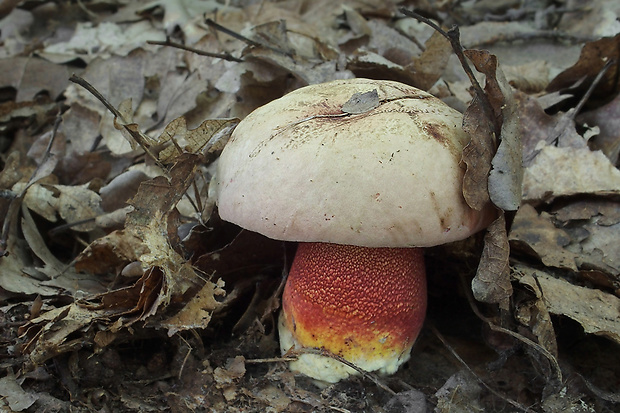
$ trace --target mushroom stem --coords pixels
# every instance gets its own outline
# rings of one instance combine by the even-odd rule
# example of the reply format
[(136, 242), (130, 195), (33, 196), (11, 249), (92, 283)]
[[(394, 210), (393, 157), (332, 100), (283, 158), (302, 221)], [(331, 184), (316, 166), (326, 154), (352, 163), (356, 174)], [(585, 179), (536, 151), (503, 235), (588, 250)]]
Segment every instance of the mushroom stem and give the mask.
[[(281, 347), (284, 354), (292, 347), (299, 348), (307, 347), (324, 349), (342, 357), (367, 371), (376, 371), (387, 374), (394, 373), (400, 365), (409, 359), (410, 352), (422, 326), (426, 309), (426, 281), (423, 253), (420, 248), (373, 248), (323, 243), (300, 243), (283, 294), (283, 308), (279, 324)], [(336, 382), (357, 372), (336, 360), (313, 354), (302, 354), (297, 361), (292, 363), (291, 368), (319, 380), (330, 382)]]

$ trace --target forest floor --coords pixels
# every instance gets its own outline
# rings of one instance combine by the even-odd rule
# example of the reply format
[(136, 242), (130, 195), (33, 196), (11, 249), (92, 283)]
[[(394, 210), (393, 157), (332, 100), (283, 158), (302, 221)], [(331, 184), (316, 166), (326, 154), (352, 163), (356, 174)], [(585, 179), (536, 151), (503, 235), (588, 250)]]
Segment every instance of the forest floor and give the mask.
[[(620, 407), (620, 4), (613, 0), (389, 1), (323, 0), (17, 1), (0, 1), (0, 209), (3, 223), (0, 245), (0, 410), (14, 412), (482, 412), (615, 412)], [(295, 244), (272, 240), (220, 220), (209, 185), (219, 155), (235, 125), (256, 108), (308, 84), (355, 77), (394, 80), (428, 91), (465, 114), (464, 126), (473, 139), (463, 154), (463, 197), (471, 205), (493, 201), (500, 216), (487, 231), (460, 242), (426, 249), (429, 299), (426, 322), (407, 363), (392, 377), (368, 373), (333, 384), (319, 384), (290, 370), (279, 349), (276, 324), (282, 290)], [(468, 78), (463, 62), (476, 73)]]

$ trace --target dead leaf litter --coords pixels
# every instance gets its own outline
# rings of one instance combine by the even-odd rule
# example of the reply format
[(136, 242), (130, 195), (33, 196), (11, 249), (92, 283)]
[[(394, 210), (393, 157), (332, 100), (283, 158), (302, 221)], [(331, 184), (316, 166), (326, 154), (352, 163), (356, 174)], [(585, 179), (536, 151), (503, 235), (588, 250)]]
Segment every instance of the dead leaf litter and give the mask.
[[(4, 2), (0, 8), (0, 202), (3, 220), (0, 241), (0, 411), (348, 412), (618, 411), (620, 395), (620, 154), (619, 113), (620, 7), (613, 0), (468, 2), (450, 1), (195, 1), (84, 2)], [(429, 300), (427, 324), (414, 347), (411, 360), (392, 377), (364, 376), (323, 386), (289, 370), (279, 351), (276, 330), (281, 290), (294, 246), (240, 229), (220, 219), (210, 184), (218, 157), (236, 124), (254, 109), (304, 85), (356, 77), (395, 80), (429, 91), (465, 114), (464, 127), (471, 140), (463, 152), (464, 198), (473, 209), (493, 202), (497, 218), (487, 233), (453, 244), (428, 249)], [(355, 95), (343, 108), (345, 114), (363, 113), (379, 105), (375, 93)], [(452, 50), (456, 40), (473, 71), (468, 76)]]

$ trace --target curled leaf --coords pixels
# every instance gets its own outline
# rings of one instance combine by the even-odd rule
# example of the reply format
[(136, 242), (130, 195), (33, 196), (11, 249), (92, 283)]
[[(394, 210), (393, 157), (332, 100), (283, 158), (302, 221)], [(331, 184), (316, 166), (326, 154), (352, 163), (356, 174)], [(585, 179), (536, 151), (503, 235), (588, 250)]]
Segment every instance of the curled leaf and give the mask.
[(463, 181), (463, 194), (468, 205), (474, 209), (481, 210), (490, 201), (488, 186), (488, 178), (491, 168), (491, 162), (495, 149), (495, 137), (491, 127), (491, 123), (484, 120), (484, 113), (479, 99), (475, 97), (465, 112), (463, 120), (463, 128), (469, 135), (471, 140), (463, 150), (463, 160), (467, 166)]
[[(480, 162), (485, 169), (478, 171), (467, 172), (472, 176), (477, 177), (467, 182), (467, 188), (470, 188), (480, 181), (481, 176), (486, 170), (486, 163), (489, 152), (494, 153), (491, 163), (492, 168), (488, 169), (488, 190), (491, 201), (498, 207), (504, 210), (512, 211), (517, 209), (521, 202), (521, 189), (523, 177), (522, 162), (522, 148), (517, 107), (509, 84), (500, 68), (496, 57), (486, 51), (472, 50), (466, 50), (466, 54), (471, 60), (478, 71), (485, 74), (486, 78), (485, 92), (491, 107), (491, 113), (485, 112), (479, 114), (477, 119), (479, 132), (486, 133), (483, 137), (477, 138), (479, 146), (485, 147), (477, 151), (486, 155)], [(470, 170), (470, 165), (474, 166), (470, 156), (475, 151), (464, 153), (464, 159)], [(499, 139), (499, 145), (495, 153), (495, 138)], [(498, 137), (493, 136), (492, 132), (500, 132)], [(488, 128), (482, 123), (489, 122)], [(476, 207), (475, 202), (471, 207)], [(485, 118), (490, 115), (491, 119)], [(483, 188), (477, 191), (482, 192)]]
[(472, 290), (475, 298), (479, 301), (499, 304), (501, 308), (508, 309), (509, 299), (512, 294), (512, 287), (510, 283), (510, 276), (509, 259), (510, 251), (506, 229), (506, 221), (502, 213), (489, 227), (484, 240), (484, 247), (476, 275), (472, 282)]

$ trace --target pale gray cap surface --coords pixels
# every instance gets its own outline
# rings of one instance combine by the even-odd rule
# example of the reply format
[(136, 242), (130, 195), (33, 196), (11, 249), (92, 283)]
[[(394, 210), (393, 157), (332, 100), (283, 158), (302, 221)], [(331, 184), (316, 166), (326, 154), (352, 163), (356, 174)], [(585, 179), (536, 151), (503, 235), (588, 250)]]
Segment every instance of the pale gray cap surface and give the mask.
[[(462, 130), (462, 115), (431, 95), (401, 83), (357, 78), (304, 87), (255, 110), (238, 125), (220, 157), (216, 175), (215, 188), (220, 217), (225, 220), (274, 239), (291, 241), (322, 242), (373, 247), (433, 246), (465, 238), (487, 225), (491, 216), (488, 208), (480, 212), (468, 207), (462, 195), (463, 165), (460, 155), (469, 138)], [(378, 100), (376, 107), (359, 114), (343, 113), (343, 105), (356, 93), (365, 93), (377, 90)]]

